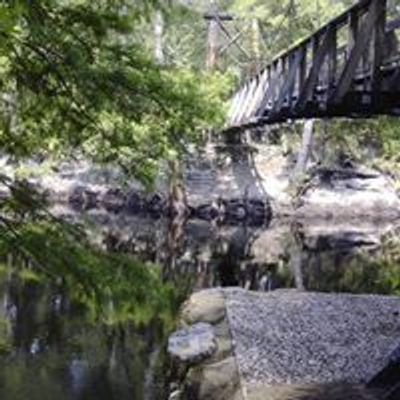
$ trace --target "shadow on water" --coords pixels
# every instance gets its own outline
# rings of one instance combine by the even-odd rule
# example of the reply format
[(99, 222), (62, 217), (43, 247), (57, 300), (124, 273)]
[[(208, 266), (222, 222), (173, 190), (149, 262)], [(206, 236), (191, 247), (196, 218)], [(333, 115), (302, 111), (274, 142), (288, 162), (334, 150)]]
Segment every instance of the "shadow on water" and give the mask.
[[(253, 290), (267, 291), (283, 288), (337, 292), (400, 294), (400, 249), (398, 232), (387, 226), (311, 226), (275, 224), (269, 227), (221, 226), (200, 221), (166, 221), (93, 213), (82, 216), (70, 215), (71, 220), (78, 217), (88, 231), (92, 241), (112, 255), (123, 257), (115, 264), (102, 264), (95, 269), (93, 258), (80, 258), (71, 253), (70, 259), (89, 263), (87, 268), (81, 265), (67, 269), (58, 264), (55, 255), (52, 274), (47, 274), (30, 264), (10, 256), (0, 266), (0, 395), (1, 400), (50, 399), (64, 400), (120, 399), (162, 399), (166, 374), (164, 345), (180, 302), (193, 291), (216, 286), (238, 286)], [(136, 259), (134, 269), (129, 261), (133, 255)], [(57, 254), (56, 246), (51, 250)]]

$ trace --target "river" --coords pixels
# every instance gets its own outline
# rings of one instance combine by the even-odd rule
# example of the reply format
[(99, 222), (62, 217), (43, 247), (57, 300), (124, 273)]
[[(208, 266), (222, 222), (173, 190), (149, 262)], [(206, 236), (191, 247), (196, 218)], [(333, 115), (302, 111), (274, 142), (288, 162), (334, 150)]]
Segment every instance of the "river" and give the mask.
[[(253, 290), (267, 291), (283, 288), (329, 292), (400, 294), (400, 256), (399, 229), (387, 223), (328, 224), (273, 221), (270, 226), (223, 226), (195, 220), (183, 223), (141, 217), (93, 212), (79, 214), (68, 210), (57, 211), (70, 221), (82, 224), (94, 243), (112, 253), (134, 255), (141, 265), (140, 273), (127, 268), (89, 273), (80, 270), (62, 271), (56, 266), (51, 276), (42, 273), (35, 265), (27, 264), (16, 268), (12, 259), (6, 258), (0, 266), (0, 400), (140, 400), (163, 399), (168, 383), (169, 366), (165, 351), (166, 340), (174, 325), (179, 306), (193, 291), (216, 286), (238, 286)], [(102, 295), (90, 297), (81, 287), (82, 276)]]

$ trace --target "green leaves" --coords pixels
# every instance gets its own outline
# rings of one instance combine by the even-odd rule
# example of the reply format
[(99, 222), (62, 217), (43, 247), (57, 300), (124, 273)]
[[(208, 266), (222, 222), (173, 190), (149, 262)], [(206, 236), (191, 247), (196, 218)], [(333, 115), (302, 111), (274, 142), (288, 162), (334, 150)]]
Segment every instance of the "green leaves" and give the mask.
[[(23, 280), (55, 285), (62, 284), (72, 300), (83, 306), (92, 322), (100, 322), (110, 325), (117, 325), (123, 322), (131, 321), (137, 324), (144, 324), (155, 319), (163, 323), (165, 327), (169, 327), (173, 320), (179, 294), (171, 285), (162, 282), (161, 271), (157, 266), (141, 262), (129, 255), (108, 251), (91, 243), (84, 230), (77, 226), (70, 225), (56, 218), (47, 212), (39, 193), (28, 189), (23, 182), (8, 182), (11, 192), (10, 197), (0, 203), (0, 260), (8, 260), (6, 268), (11, 268)], [(0, 267), (0, 275), (4, 269), (3, 263)]]
[(6, 92), (17, 100), (12, 108), (0, 104), (0, 143), (6, 151), (21, 156), (28, 156), (35, 153), (48, 154), (58, 151), (65, 155), (76, 150), (97, 161), (119, 163), (123, 169), (147, 183), (154, 177), (158, 161), (171, 151), (183, 151), (185, 141), (194, 139), (204, 127), (217, 125), (223, 121), (223, 103), (220, 96), (226, 90), (226, 81), (208, 86), (209, 79), (188, 69), (162, 68), (154, 64), (144, 49), (143, 44), (135, 40), (135, 29), (143, 25), (143, 10), (146, 14), (154, 2), (144, 1), (135, 3), (120, 1), (67, 1), (57, 2), (49, 0), (45, 2), (31, 2), (29, 6), (19, 11), (12, 5), (6, 9), (15, 13), (16, 17), (4, 13), (4, 19), (12, 26), (19, 25), (22, 30), (20, 35), (5, 33), (5, 46), (8, 50), (6, 58), (0, 60), (0, 77)]

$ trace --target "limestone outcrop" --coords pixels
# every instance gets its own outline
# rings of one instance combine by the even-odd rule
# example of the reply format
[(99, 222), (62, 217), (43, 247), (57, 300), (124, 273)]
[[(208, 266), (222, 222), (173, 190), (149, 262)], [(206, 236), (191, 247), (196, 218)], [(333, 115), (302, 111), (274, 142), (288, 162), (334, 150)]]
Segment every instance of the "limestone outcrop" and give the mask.
[(215, 334), (217, 349), (211, 356), (187, 368), (181, 378), (180, 400), (206, 400), (260, 400), (264, 399), (283, 400), (295, 399), (326, 400), (352, 399), (357, 400), (377, 400), (385, 393), (391, 393), (390, 399), (400, 397), (399, 378), (393, 379), (400, 368), (400, 298), (395, 296), (336, 294), (301, 292), (297, 290), (278, 290), (267, 293), (259, 293), (233, 288), (208, 290), (194, 294), (186, 303), (181, 313), (183, 325), (196, 324), (204, 320), (212, 324)]

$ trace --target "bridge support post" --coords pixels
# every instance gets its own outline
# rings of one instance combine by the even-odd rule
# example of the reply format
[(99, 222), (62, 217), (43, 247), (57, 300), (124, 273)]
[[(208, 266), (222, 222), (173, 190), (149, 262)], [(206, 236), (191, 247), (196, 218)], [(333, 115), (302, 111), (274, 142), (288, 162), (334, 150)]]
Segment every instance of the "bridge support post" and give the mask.
[(376, 23), (374, 28), (372, 40), (371, 57), (372, 70), (371, 79), (371, 89), (373, 96), (373, 100), (374, 106), (379, 108), (380, 98), (379, 94), (382, 81), (381, 65), (383, 59), (385, 43), (386, 10), (387, 4), (387, 0), (375, 0), (375, 6), (373, 11), (376, 13)]

